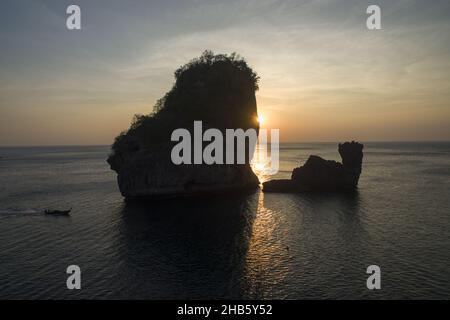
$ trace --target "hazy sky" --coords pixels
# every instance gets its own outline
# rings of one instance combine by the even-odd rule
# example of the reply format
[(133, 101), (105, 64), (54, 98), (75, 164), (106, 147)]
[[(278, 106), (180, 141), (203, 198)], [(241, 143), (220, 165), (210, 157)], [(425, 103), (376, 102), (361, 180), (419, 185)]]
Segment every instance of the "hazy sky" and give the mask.
[[(257, 96), (259, 113), (263, 115), (266, 127), (279, 128), (282, 141), (399, 140), (450, 140), (450, 1), (378, 0), (303, 0), (287, 1), (265, 0), (236, 1), (194, 0), (165, 1), (73, 0), (67, 1), (7, 0), (1, 2), (0, 19), (0, 145), (109, 144), (118, 133), (128, 127), (134, 113), (150, 113), (156, 100), (172, 87), (174, 69), (208, 49), (221, 53), (238, 52), (262, 78)], [(383, 30), (370, 31), (366, 27), (366, 9), (369, 4), (378, 4), (381, 8)], [(70, 3), (81, 6), (82, 31), (66, 30), (66, 8)]]

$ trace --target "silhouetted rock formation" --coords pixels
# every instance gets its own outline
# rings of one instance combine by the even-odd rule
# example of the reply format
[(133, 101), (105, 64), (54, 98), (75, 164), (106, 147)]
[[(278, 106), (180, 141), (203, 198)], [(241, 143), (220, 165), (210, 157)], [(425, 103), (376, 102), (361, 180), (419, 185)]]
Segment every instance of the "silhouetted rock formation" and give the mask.
[(193, 121), (203, 121), (203, 132), (209, 128), (217, 128), (224, 133), (226, 129), (259, 129), (255, 93), (258, 88), (258, 77), (243, 59), (234, 54), (228, 55), (215, 55), (209, 51), (205, 51), (202, 56), (179, 68), (175, 73), (175, 82), (172, 89), (156, 104), (152, 115), (137, 115), (129, 130), (120, 134), (116, 139), (112, 147), (112, 152), (107, 161), (113, 170), (117, 172), (119, 189), (125, 198), (142, 198), (166, 196), (185, 196), (227, 192), (255, 188), (259, 185), (258, 179), (251, 169), (249, 162), (239, 165), (173, 164), (170, 156), (172, 147), (177, 143), (171, 141), (171, 134), (175, 129), (184, 128), (188, 130), (193, 138)]
[(342, 159), (342, 164), (331, 160), (326, 160), (315, 155), (311, 155), (303, 166), (294, 169), (292, 173), (291, 179), (273, 180), (263, 183), (263, 191), (268, 192), (328, 192), (351, 191), (356, 189), (362, 168), (363, 151), (363, 145), (353, 141), (339, 144), (339, 153)]

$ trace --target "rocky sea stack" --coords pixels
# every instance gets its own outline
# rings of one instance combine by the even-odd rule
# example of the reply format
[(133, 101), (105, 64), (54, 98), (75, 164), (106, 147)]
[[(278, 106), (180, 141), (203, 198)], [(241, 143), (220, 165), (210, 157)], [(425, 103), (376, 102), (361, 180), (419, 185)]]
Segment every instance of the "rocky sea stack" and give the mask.
[(189, 62), (175, 71), (175, 82), (172, 89), (156, 103), (153, 113), (149, 115), (136, 115), (130, 129), (120, 134), (115, 140), (108, 161), (112, 170), (117, 172), (118, 185), (122, 195), (128, 199), (162, 197), (187, 196), (240, 191), (255, 188), (260, 184), (248, 161), (243, 164), (212, 165), (198, 164), (187, 164), (175, 165), (171, 160), (171, 150), (176, 143), (171, 141), (171, 134), (175, 129), (186, 128), (194, 137), (193, 128), (194, 121), (202, 121), (203, 129), (215, 128), (224, 133), (226, 129), (259, 129), (255, 93), (258, 88), (258, 77), (242, 58), (235, 54), (227, 55), (215, 55), (209, 51), (205, 51), (202, 56)]
[(294, 169), (290, 179), (273, 180), (263, 183), (263, 192), (345, 192), (354, 191), (357, 187), (362, 168), (363, 152), (363, 144), (352, 141), (339, 144), (338, 150), (342, 159), (342, 163), (330, 160), (325, 160), (319, 156), (311, 155), (303, 166)]

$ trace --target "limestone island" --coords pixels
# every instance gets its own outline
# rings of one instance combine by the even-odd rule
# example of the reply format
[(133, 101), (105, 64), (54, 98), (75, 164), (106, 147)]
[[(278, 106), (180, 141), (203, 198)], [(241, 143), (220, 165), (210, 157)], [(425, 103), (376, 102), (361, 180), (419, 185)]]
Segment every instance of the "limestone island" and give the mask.
[(342, 159), (342, 163), (330, 160), (326, 160), (318, 156), (311, 155), (303, 166), (294, 169), (290, 179), (271, 180), (263, 183), (263, 192), (290, 192), (294, 193), (301, 192), (350, 192), (356, 190), (361, 172), (362, 168), (363, 152), (363, 144), (353, 141), (340, 144), (338, 150)]
[(202, 121), (204, 130), (214, 128), (224, 133), (226, 129), (259, 129), (255, 92), (258, 88), (258, 76), (247, 64), (245, 60), (235, 54), (227, 55), (216, 55), (209, 51), (205, 51), (202, 56), (189, 62), (175, 71), (175, 82), (171, 90), (155, 104), (153, 113), (149, 115), (136, 115), (130, 128), (118, 136), (112, 146), (112, 151), (107, 161), (112, 169), (117, 173), (117, 180), (120, 191), (126, 199), (136, 199), (162, 197), (191, 196), (216, 193), (237, 192), (258, 188), (259, 180), (252, 170), (249, 160), (242, 164), (183, 164), (175, 165), (171, 159), (171, 151), (175, 143), (170, 140), (174, 130), (184, 128), (193, 134), (193, 125), (195, 121)]

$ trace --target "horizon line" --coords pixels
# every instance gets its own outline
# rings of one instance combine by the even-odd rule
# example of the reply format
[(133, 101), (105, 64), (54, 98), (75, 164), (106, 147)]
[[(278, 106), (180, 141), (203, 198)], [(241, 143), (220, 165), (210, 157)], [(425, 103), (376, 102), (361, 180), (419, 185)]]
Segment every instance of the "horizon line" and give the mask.
[[(46, 144), (28, 145), (0, 145), (0, 148), (28, 148), (59, 147), (101, 147), (112, 146), (112, 144), (52, 144), (44, 145)], [(450, 140), (345, 140), (348, 141), (356, 141), (362, 143), (446, 143), (444, 142), (450, 143)], [(288, 142), (280, 142), (280, 144), (301, 144), (301, 143), (305, 144), (336, 143), (342, 143), (342, 141), (290, 141)]]

